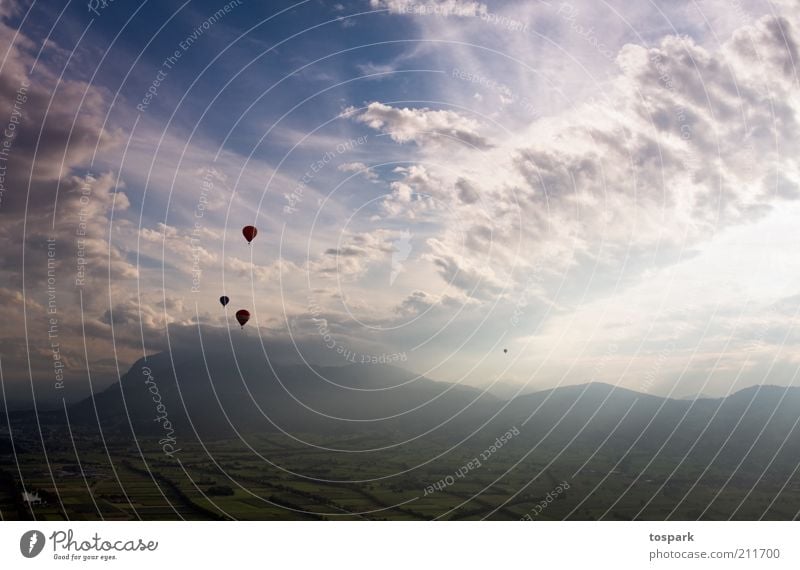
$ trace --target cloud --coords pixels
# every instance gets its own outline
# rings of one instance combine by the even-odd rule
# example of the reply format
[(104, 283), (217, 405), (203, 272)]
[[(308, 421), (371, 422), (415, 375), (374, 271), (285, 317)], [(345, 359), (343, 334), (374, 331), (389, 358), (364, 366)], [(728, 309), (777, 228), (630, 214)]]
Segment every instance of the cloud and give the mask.
[[(494, 237), (494, 256), (512, 257), (506, 244), (521, 243), (529, 259), (535, 259), (552, 247), (570, 255), (561, 257), (565, 268), (569, 258), (590, 270), (599, 261), (612, 272), (632, 248), (685, 248), (705, 241), (723, 228), (760, 220), (782, 202), (795, 199), (800, 178), (800, 126), (797, 120), (796, 76), (792, 71), (796, 48), (797, 23), (770, 15), (736, 33), (715, 52), (686, 37), (667, 36), (651, 48), (628, 43), (617, 56), (620, 71), (597, 100), (585, 102), (558, 115), (539, 120), (503, 140), (495, 135), (496, 148), (460, 160), (470, 177), (450, 173), (438, 164), (448, 164), (447, 150), (426, 154), (425, 176), (415, 176), (416, 183), (443, 189), (455, 186), (457, 200), (450, 201), (461, 226), (485, 227)], [(394, 186), (395, 203), (410, 195), (413, 186), (403, 179)], [(446, 256), (439, 262), (448, 275), (459, 265)], [(483, 217), (490, 223), (475, 218), (479, 187)], [(636, 279), (635, 267), (629, 265), (626, 278)], [(385, 128), (378, 114), (375, 128)]]
[[(120, 134), (103, 130), (105, 102), (109, 95), (104, 89), (69, 77), (61, 78), (40, 59), (33, 74), (29, 76), (39, 46), (25, 35), (10, 27), (0, 13), (0, 43), (8, 47), (0, 77), (0, 111), (5, 133), (2, 138), (8, 146), (4, 163), (6, 167), (4, 185), (6, 189), (18, 189), (0, 194), (0, 213), (17, 214), (27, 205), (35, 208), (53, 201), (55, 184), (61, 177), (69, 175), (72, 168), (87, 162), (98, 144), (108, 148), (120, 143)], [(14, 129), (6, 129), (6, 125), (12, 125)]]
[(405, 319), (418, 316), (438, 307), (448, 312), (474, 302), (472, 298), (462, 295), (446, 295), (436, 296), (422, 290), (415, 290), (402, 300), (395, 309), (398, 314)]
[(497, 297), (508, 285), (504, 279), (496, 273), (494, 269), (471, 255), (464, 255), (453, 249), (448, 243), (434, 238), (427, 241), (431, 251), (424, 256), (435, 265), (444, 281), (458, 290), (470, 297), (486, 301), (494, 301)]
[(364, 162), (349, 162), (348, 163), (344, 163), (338, 166), (337, 169), (342, 172), (351, 172), (361, 174), (368, 180), (373, 181), (377, 181), (379, 178), (378, 174), (373, 170), (368, 167)]
[(478, 189), (469, 181), (463, 178), (459, 178), (456, 183), (456, 187), (458, 191), (458, 197), (464, 204), (472, 204), (476, 202), (480, 199), (480, 195)]
[(357, 110), (353, 107), (346, 109), (343, 115), (350, 117), (357, 122), (365, 124), (371, 128), (389, 135), (391, 139), (399, 143), (413, 142), (419, 145), (435, 145), (439, 146), (457, 144), (463, 146), (484, 150), (492, 147), (489, 140), (478, 133), (480, 125), (477, 121), (450, 110), (433, 110), (424, 107), (419, 109), (393, 107), (379, 102), (371, 102), (364, 110)]
[(214, 231), (204, 227), (181, 229), (174, 226), (158, 222), (157, 229), (143, 228), (139, 229), (140, 245), (140, 252), (149, 252), (156, 258), (161, 257), (162, 249), (165, 253), (165, 262), (178, 268), (185, 274), (191, 274), (193, 269), (207, 267), (218, 260), (217, 254), (209, 248), (216, 243), (220, 236)]
[(424, 165), (414, 164), (407, 167), (396, 167), (392, 172), (403, 177), (390, 183), (390, 193), (382, 200), (381, 205), (384, 217), (409, 220), (418, 220), (426, 217), (439, 217), (448, 209), (454, 190), (438, 177), (433, 175)]
[[(279, 282), (281, 278), (286, 279), (285, 274), (290, 272), (296, 274), (300, 273), (302, 269), (292, 262), (284, 259), (277, 260), (267, 265), (262, 265), (254, 263), (250, 260), (245, 260), (235, 256), (229, 256), (225, 258), (226, 268), (233, 272), (240, 277), (245, 277), (249, 279), (251, 276), (260, 283), (269, 283), (274, 284)], [(284, 276), (280, 276), (283, 272)]]
[[(536, 275), (536, 298), (545, 305), (558, 306), (565, 315), (548, 341), (555, 343), (569, 325), (573, 311), (583, 303), (611, 298), (624, 304), (626, 291), (643, 281), (652, 284), (660, 268), (684, 262), (721, 233), (764, 221), (800, 198), (800, 106), (797, 96), (798, 18), (795, 3), (780, 16), (766, 16), (740, 28), (721, 44), (694, 37), (666, 35), (645, 45), (625, 44), (616, 55), (616, 74), (593, 85), (589, 96), (576, 92), (577, 101), (553, 114), (523, 124), (512, 110), (475, 108), (509, 127), (507, 134), (492, 130), (490, 147), (461, 151), (455, 159), (451, 148), (420, 134), (436, 130), (428, 122), (430, 110), (398, 108), (379, 102), (351, 115), (357, 121), (391, 136), (396, 143), (415, 142), (419, 147), (415, 166), (395, 170), (402, 178), (390, 183), (391, 194), (384, 200), (381, 222), (413, 218), (426, 210), (422, 195), (434, 196), (448, 205), (450, 215), (437, 217), (438, 235), (425, 241), (424, 261), (432, 263), (443, 281), (485, 303), (497, 299), (505, 287), (507, 299), (519, 298), (530, 275)], [(465, 48), (437, 55), (444, 68), (486, 70), (485, 54)], [(419, 292), (404, 300), (407, 312), (424, 309), (431, 300)], [(421, 26), (423, 37), (438, 38), (444, 22)], [(521, 329), (536, 330), (539, 314), (524, 319)], [(486, 136), (476, 122), (466, 129), (475, 136)], [(455, 129), (463, 115), (447, 116), (449, 128)], [(527, 94), (523, 84), (517, 86), (508, 75), (512, 92)], [(515, 35), (509, 43), (519, 49), (524, 40)], [(733, 263), (732, 257), (723, 257), (719, 264)]]
[(308, 263), (308, 267), (312, 274), (325, 278), (335, 278), (349, 281), (359, 280), (373, 263), (381, 261), (388, 263), (394, 250), (393, 242), (401, 236), (401, 232), (381, 229), (359, 234), (346, 234), (342, 236), (337, 247), (326, 249), (321, 257)]
[(370, 0), (370, 7), (374, 9), (388, 9), (390, 13), (400, 14), (472, 17), (488, 14), (488, 8), (484, 3), (468, 0), (429, 0), (422, 2), (411, 0)]
[[(118, 132), (102, 129), (109, 93), (104, 89), (78, 79), (72, 69), (63, 73), (50, 67), (51, 61), (62, 61), (63, 50), (51, 40), (44, 47), (43, 57), (33, 64), (40, 46), (23, 31), (12, 28), (6, 20), (18, 13), (17, 3), (4, 2), (0, 15), (0, 43), (8, 47), (0, 77), (0, 115), (4, 124), (3, 145), (5, 149), (0, 196), (0, 243), (5, 244), (0, 266), (3, 282), (24, 292), (25, 302), (18, 296), (7, 300), (4, 331), (0, 336), (4, 368), (12, 382), (27, 378), (26, 350), (34, 357), (31, 372), (35, 380), (41, 379), (44, 396), (59, 394), (53, 387), (55, 353), (66, 367), (63, 375), (76, 381), (85, 377), (86, 352), (92, 360), (97, 353), (110, 354), (114, 348), (108, 329), (94, 318), (108, 307), (109, 299), (128, 287), (139, 274), (135, 265), (129, 261), (123, 238), (125, 224), (112, 225), (112, 214), (121, 215), (131, 206), (124, 185), (110, 169), (86, 173), (86, 166), (97, 145), (106, 152), (120, 141)], [(25, 350), (19, 350), (20, 331), (28, 329)], [(122, 346), (119, 355), (124, 358), (133, 354)]]

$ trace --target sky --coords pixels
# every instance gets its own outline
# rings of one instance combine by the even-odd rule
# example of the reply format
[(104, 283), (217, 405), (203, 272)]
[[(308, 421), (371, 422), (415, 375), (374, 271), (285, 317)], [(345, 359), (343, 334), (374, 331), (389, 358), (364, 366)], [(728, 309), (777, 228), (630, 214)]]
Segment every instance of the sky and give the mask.
[[(437, 380), (525, 391), (594, 380), (670, 397), (725, 395), (754, 384), (797, 385), (800, 264), (796, 253), (800, 190), (797, 61), (800, 1), (682, 1), (654, 2), (395, 0), (260, 2), (246, 0), (126, 3), (3, 0), (0, 6), (0, 164), (0, 367), (5, 400), (74, 398), (109, 385), (145, 354), (247, 338), (260, 341), (274, 361), (326, 365), (390, 363)], [(242, 332), (233, 315), (241, 308), (253, 315)], [(249, 246), (240, 228), (253, 224), (259, 233)], [(232, 299), (226, 310), (217, 301), (222, 294)]]

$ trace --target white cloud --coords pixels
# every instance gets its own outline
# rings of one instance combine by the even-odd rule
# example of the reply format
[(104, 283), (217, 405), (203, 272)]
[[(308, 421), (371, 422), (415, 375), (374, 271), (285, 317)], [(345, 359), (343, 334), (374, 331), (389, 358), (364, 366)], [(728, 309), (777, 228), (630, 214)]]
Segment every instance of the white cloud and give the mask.
[(468, 148), (487, 149), (491, 147), (488, 139), (478, 133), (480, 125), (477, 121), (450, 110), (432, 110), (428, 108), (398, 108), (378, 102), (372, 102), (364, 110), (357, 110), (352, 107), (345, 110), (344, 115), (352, 117), (355, 121), (365, 124), (371, 128), (387, 134), (395, 141), (401, 143), (414, 142), (420, 145), (431, 144), (440, 146), (457, 144)]
[(368, 167), (364, 162), (347, 162), (338, 166), (337, 169), (342, 172), (358, 173), (365, 177), (367, 180), (374, 181), (378, 180), (379, 178), (378, 174), (373, 170)]
[(370, 6), (374, 9), (387, 9), (392, 13), (400, 14), (469, 17), (473, 17), (488, 13), (488, 8), (484, 3), (468, 0), (425, 0), (421, 1), (409, 0), (370, 0)]

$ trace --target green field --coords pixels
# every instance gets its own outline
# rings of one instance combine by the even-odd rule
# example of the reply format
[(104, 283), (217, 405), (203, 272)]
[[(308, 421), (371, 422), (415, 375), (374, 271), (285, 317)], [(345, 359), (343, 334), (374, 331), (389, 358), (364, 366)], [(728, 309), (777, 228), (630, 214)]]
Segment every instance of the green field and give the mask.
[[(142, 440), (136, 445), (119, 445), (88, 435), (74, 434), (75, 444), (54, 434), (47, 441), (48, 463), (31, 450), (42, 444), (33, 439), (16, 444), (21, 448), (17, 462), (6, 456), (0, 464), (0, 513), (4, 519), (208, 520), (213, 519), (268, 520), (276, 519), (447, 520), (518, 520), (528, 515), (535, 520), (705, 519), (792, 519), (800, 502), (800, 486), (795, 480), (770, 507), (778, 482), (735, 476), (715, 499), (729, 475), (711, 469), (700, 479), (700, 467), (681, 468), (663, 485), (676, 463), (664, 460), (641, 472), (649, 458), (630, 455), (622, 462), (591, 455), (594, 450), (533, 450), (522, 442), (511, 442), (469, 471), (464, 469), (484, 447), (480, 442), (454, 448), (452, 441), (422, 440), (380, 451), (365, 453), (324, 450), (300, 443), (282, 435), (249, 436), (246, 444), (238, 440), (183, 444), (174, 459), (163, 455), (156, 440)], [(370, 449), (387, 445), (385, 438), (356, 437), (324, 438), (314, 436), (315, 445), (338, 449)], [(22, 489), (38, 493), (43, 503), (30, 506), (22, 501)], [(570, 488), (557, 494), (542, 508), (535, 507), (566, 480)]]

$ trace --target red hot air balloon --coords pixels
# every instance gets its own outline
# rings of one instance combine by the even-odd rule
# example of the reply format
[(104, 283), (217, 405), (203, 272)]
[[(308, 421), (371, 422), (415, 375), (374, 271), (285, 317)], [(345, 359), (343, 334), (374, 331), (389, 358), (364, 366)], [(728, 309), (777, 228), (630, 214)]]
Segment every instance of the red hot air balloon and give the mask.
[(224, 307), (228, 304), (230, 299), (229, 298), (228, 296), (221, 296), (219, 300), (222, 306)]
[(255, 238), (258, 232), (257, 227), (250, 225), (243, 227), (242, 231), (243, 235), (249, 244)]
[(250, 317), (249, 311), (243, 309), (236, 312), (236, 318), (242, 329), (248, 321)]

